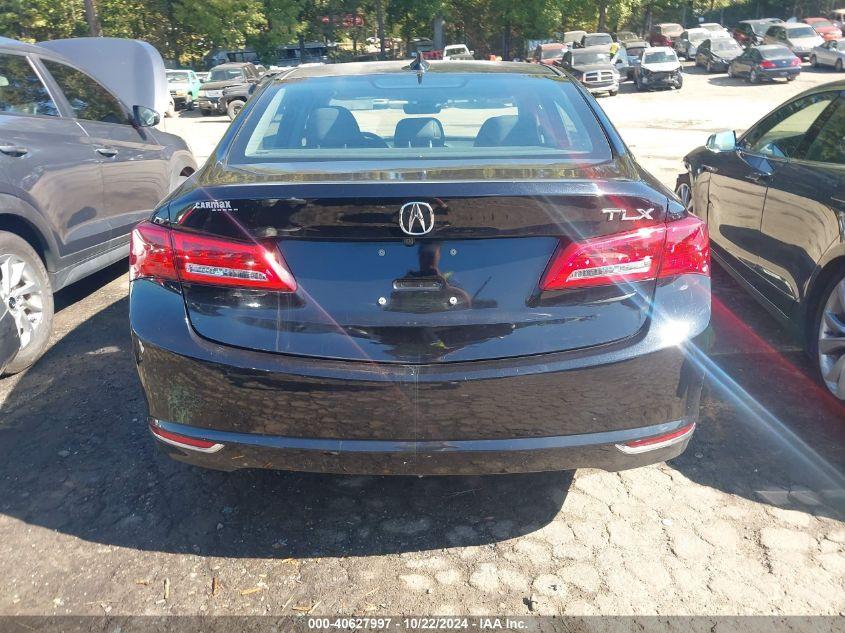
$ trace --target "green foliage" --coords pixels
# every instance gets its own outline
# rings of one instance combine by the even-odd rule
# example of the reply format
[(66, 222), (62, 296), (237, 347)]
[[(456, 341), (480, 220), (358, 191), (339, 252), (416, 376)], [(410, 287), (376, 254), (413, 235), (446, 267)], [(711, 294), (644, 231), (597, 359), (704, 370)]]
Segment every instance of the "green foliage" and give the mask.
[[(755, 16), (761, 4), (765, 13), (785, 17), (795, 8), (832, 2), (833, 0), (655, 0), (94, 0), (103, 34), (107, 36), (145, 39), (157, 47), (165, 58), (187, 64), (197, 63), (212, 50), (250, 46), (265, 54), (283, 44), (295, 43), (298, 38), (354, 41), (358, 52), (366, 38), (376, 35), (377, 7), (383, 7), (385, 35), (409, 41), (416, 37), (433, 37), (433, 24), (442, 19), (447, 42), (466, 42), (480, 55), (497, 54), (521, 55), (524, 40), (552, 38), (566, 30), (595, 30), (599, 25), (610, 31), (625, 28), (641, 31), (651, 21), (685, 21), (691, 26), (700, 15), (717, 16), (725, 9), (726, 21)], [(0, 35), (32, 41), (88, 35), (84, 0), (0, 0)], [(323, 17), (353, 14), (364, 16), (364, 25), (347, 29)]]

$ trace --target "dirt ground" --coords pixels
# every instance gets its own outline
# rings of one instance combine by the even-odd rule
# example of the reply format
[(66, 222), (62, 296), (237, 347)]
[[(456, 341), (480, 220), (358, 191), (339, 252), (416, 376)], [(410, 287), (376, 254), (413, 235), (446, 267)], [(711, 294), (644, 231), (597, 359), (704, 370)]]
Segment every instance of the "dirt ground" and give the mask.
[[(268, 472), (209, 473), (167, 460), (157, 452), (145, 428), (146, 407), (131, 355), (127, 316), (127, 278), (125, 261), (59, 293), (52, 347), (33, 369), (0, 382), (0, 614), (98, 615), (233, 614), (660, 614), (845, 614), (845, 413), (814, 380), (802, 351), (764, 311), (720, 270), (714, 271), (714, 347), (704, 359), (710, 374), (700, 425), (686, 453), (671, 463), (614, 474), (596, 471), (496, 477), (412, 478), (357, 477)], [(619, 96), (600, 100), (641, 162), (672, 186), (683, 155), (716, 130), (745, 127), (798, 90), (837, 77), (808, 70), (793, 84), (753, 86), (691, 71), (681, 92), (639, 94), (627, 83)], [(227, 124), (222, 118), (202, 118), (193, 113), (165, 122), (169, 130), (185, 135), (201, 159), (208, 155)]]

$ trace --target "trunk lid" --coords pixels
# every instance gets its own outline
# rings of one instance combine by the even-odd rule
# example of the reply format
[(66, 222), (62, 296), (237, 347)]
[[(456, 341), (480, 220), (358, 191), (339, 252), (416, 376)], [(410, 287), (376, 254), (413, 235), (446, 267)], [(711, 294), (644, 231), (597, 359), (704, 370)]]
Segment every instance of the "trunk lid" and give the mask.
[[(610, 286), (561, 292), (540, 292), (539, 283), (558, 245), (662, 222), (666, 201), (640, 182), (610, 181), (601, 191), (594, 180), (576, 178), (568, 181), (524, 182), (353, 183), (283, 184), (271, 182), (236, 186), (198, 188), (170, 204), (173, 228), (277, 245), (299, 288), (293, 294), (182, 283), (190, 322), (199, 335), (224, 344), (268, 352), (357, 361), (424, 363), (494, 359), (593, 347), (635, 336), (645, 326), (655, 281), (644, 281), (625, 288)], [(414, 208), (423, 210), (423, 224), (434, 221), (432, 231), (414, 238), (402, 231), (400, 211), (405, 204), (406, 224)], [(632, 221), (607, 209), (650, 209), (651, 218)]]

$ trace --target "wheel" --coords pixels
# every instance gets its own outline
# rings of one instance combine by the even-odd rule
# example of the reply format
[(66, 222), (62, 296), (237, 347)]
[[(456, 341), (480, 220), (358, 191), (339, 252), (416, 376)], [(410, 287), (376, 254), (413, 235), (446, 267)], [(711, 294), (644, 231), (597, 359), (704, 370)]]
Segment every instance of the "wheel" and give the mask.
[(207, 109), (201, 109), (201, 115), (204, 116), (210, 116), (212, 113), (212, 111)]
[(841, 59), (837, 59), (837, 60), (834, 67), (837, 72), (842, 72), (843, 70), (843, 60)]
[(688, 173), (685, 173), (678, 176), (676, 183), (675, 192), (684, 205), (684, 206), (689, 213), (693, 213), (693, 206), (692, 191), (690, 183), (690, 177)]
[(20, 348), (17, 354), (5, 369), (5, 373), (12, 374), (20, 372), (33, 364), (43, 353), (48, 343), (53, 319), (53, 294), (46, 268), (35, 250), (23, 239), (12, 233), (0, 231), (0, 298), (8, 307), (17, 327)]
[(748, 79), (749, 83), (755, 84), (759, 82), (759, 77), (757, 73), (756, 69), (752, 69), (749, 74)]
[(818, 68), (818, 63), (817, 59), (815, 55), (811, 55), (810, 58), (810, 63), (813, 68)]
[(232, 100), (227, 106), (227, 113), (230, 120), (234, 120), (238, 113), (244, 108), (245, 102), (240, 100)]
[(616, 96), (618, 93), (617, 89), (612, 91), (609, 91), (609, 96)]
[(706, 63), (706, 69), (707, 73), (712, 73), (713, 71), (712, 63), (709, 59)]
[(195, 102), (191, 99), (187, 101), (186, 100), (185, 109), (188, 111), (193, 111), (195, 108)]
[(823, 291), (819, 309), (816, 314), (814, 331), (818, 336), (810, 343), (820, 378), (834, 396), (845, 401), (845, 274), (841, 270), (831, 281)]
[(787, 78), (787, 82), (791, 82), (795, 80), (797, 76), (795, 75), (787, 75), (786, 80)]

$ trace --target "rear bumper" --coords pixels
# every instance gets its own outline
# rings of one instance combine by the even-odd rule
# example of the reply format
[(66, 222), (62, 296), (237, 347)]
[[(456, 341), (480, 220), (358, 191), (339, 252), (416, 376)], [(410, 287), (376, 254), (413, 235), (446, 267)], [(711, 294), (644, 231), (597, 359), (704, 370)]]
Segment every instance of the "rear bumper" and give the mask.
[(217, 97), (208, 97), (200, 96), (197, 100), (197, 104), (199, 108), (204, 110), (219, 111), (221, 110), (220, 106), (221, 98)]
[(661, 435), (696, 421), (703, 375), (683, 347), (667, 345), (664, 326), (682, 315), (692, 319), (687, 325), (690, 336), (701, 334), (709, 320), (709, 278), (688, 275), (657, 289), (655, 303), (664, 292), (663, 314), (636, 340), (584, 350), (501, 360), (415, 365), (336, 361), (250, 351), (213, 343), (197, 335), (187, 321), (181, 292), (143, 279), (131, 283), (130, 314), (134, 351), (152, 422), (172, 433), (223, 444), (219, 451), (202, 452), (160, 442), (160, 446), (175, 459), (214, 469), (261, 468), (359, 474), (467, 474), (528, 472), (586, 467), (619, 470), (666, 460), (684, 451), (688, 439), (642, 453), (625, 453), (616, 444)]
[[(425, 441), (348, 440), (301, 438), (213, 431), (151, 419), (150, 426), (188, 437), (216, 442), (211, 450), (195, 450), (162, 440), (153, 434), (161, 450), (175, 460), (210, 469), (229, 471), (240, 469), (270, 469), (345, 474), (468, 475), (537, 472), (575, 469), (584, 467), (615, 471), (633, 468), (671, 459), (684, 452), (695, 426), (684, 420), (640, 428), (579, 435), (493, 440)], [(670, 440), (655, 449), (637, 453), (627, 453), (625, 442), (668, 434), (680, 430), (684, 431), (680, 438)]]
[(619, 81), (612, 81), (610, 82), (584, 82), (583, 84), (588, 91), (593, 94), (599, 93), (618, 92), (619, 88)]
[(801, 73), (800, 68), (778, 68), (774, 69), (758, 69), (758, 75), (761, 79), (766, 80), (784, 79), (790, 77), (796, 77)]

